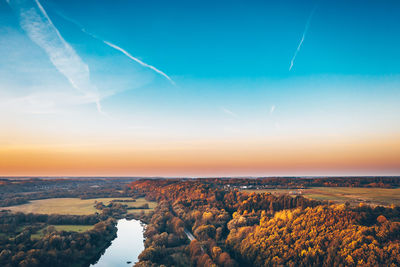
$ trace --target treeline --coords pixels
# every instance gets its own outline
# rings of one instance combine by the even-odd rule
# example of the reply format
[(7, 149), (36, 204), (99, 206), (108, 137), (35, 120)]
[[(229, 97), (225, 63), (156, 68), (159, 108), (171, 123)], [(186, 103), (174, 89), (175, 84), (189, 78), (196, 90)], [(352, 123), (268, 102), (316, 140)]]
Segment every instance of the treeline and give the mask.
[(23, 204), (27, 203), (31, 200), (47, 199), (52, 198), (78, 198), (82, 199), (103, 198), (111, 198), (128, 197), (132, 197), (132, 194), (117, 191), (114, 189), (87, 189), (81, 188), (81, 190), (74, 191), (62, 190), (49, 190), (47, 191), (16, 195), (12, 194), (8, 196), (2, 196), (0, 200), (0, 207), (4, 207)]
[[(371, 207), (364, 205), (352, 208), (348, 205), (330, 205), (326, 202), (316, 201), (297, 196), (248, 193), (226, 186), (230, 180), (201, 179), (185, 180), (148, 180), (144, 179), (130, 184), (131, 189), (136, 192), (145, 193), (148, 200), (158, 201), (159, 205), (152, 217), (145, 234), (147, 238), (144, 249), (137, 266), (189, 266), (227, 266), (324, 266), (359, 266), (387, 266), (400, 264), (398, 253), (400, 208)], [(254, 183), (254, 179), (248, 179), (245, 184)], [(189, 239), (193, 239), (188, 246)]]
[(365, 187), (369, 188), (373, 187), (380, 188), (389, 188), (400, 187), (400, 177), (315, 177), (311, 178), (291, 177), (269, 177), (265, 178), (257, 178), (245, 179), (235, 178), (213, 179), (204, 179), (205, 182), (218, 184), (224, 186), (226, 186), (256, 188), (258, 187), (263, 188), (296, 188), (319, 187)]
[[(184, 181), (193, 182), (201, 181), (203, 184), (207, 184), (213, 187), (217, 186), (226, 189), (242, 188), (240, 189), (254, 188), (296, 188), (319, 187), (350, 187), (381, 188), (391, 188), (400, 187), (400, 177), (389, 177), (385, 176), (383, 177), (313, 177), (309, 178), (295, 177), (278, 177), (244, 178), (213, 178), (191, 179), (184, 179)], [(165, 186), (182, 181), (182, 179), (154, 179), (153, 181), (159, 186)]]
[(117, 198), (124, 197), (130, 197), (134, 196), (125, 183), (117, 182), (114, 184), (109, 181), (84, 181), (80, 180), (76, 181), (66, 180), (49, 180), (51, 181), (34, 179), (32, 180), (20, 181), (16, 184), (7, 182), (6, 184), (0, 186), (0, 207), (4, 207), (23, 204), (27, 203), (31, 200), (54, 198), (78, 198), (85, 199), (98, 198), (113, 197)]
[[(100, 256), (101, 251), (110, 244), (111, 240), (115, 238), (117, 229), (115, 220), (111, 218), (104, 221), (101, 221), (95, 224), (93, 229), (83, 233), (63, 231), (56, 231), (54, 228), (48, 227), (43, 238), (36, 240), (31, 238), (32, 230), (35, 226), (27, 227), (20, 233), (14, 237), (0, 238), (0, 266), (34, 266), (85, 266), (96, 261)], [(68, 223), (72, 222), (81, 223), (90, 223), (92, 219), (91, 217), (81, 218), (60, 216), (56, 222), (63, 223)], [(30, 215), (24, 218), (20, 213), (14, 220), (9, 217), (1, 219), (7, 222), (16, 221), (21, 222), (30, 220), (45, 221), (45, 217)], [(51, 222), (51, 218), (47, 217), (47, 223)]]
[(33, 225), (37, 223), (41, 223), (55, 225), (93, 225), (97, 223), (101, 220), (101, 216), (97, 214), (89, 215), (61, 215), (53, 214), (49, 215), (45, 214), (33, 214), (31, 213), (27, 214), (19, 212), (15, 213), (7, 212), (0, 212), (0, 233), (7, 234), (15, 233), (18, 228), (24, 225)]
[(87, 188), (92, 186), (99, 189), (108, 187), (109, 188), (118, 188), (122, 191), (123, 185), (128, 182), (114, 179), (76, 179), (72, 178), (56, 179), (42, 179), (38, 178), (22, 179), (6, 179), (2, 178), (4, 179), (0, 179), (0, 194), (7, 193), (32, 192), (36, 192), (45, 190), (64, 189), (79, 189), (80, 187)]
[(127, 205), (122, 203), (127, 203), (125, 202), (115, 201), (111, 201), (110, 203), (106, 205), (102, 202), (96, 202), (94, 206), (97, 210), (99, 210), (101, 218), (104, 219), (110, 217), (116, 218), (118, 219), (122, 218), (126, 216), (128, 210), (137, 209), (149, 209), (149, 205), (146, 203), (140, 206), (136, 207), (130, 207)]

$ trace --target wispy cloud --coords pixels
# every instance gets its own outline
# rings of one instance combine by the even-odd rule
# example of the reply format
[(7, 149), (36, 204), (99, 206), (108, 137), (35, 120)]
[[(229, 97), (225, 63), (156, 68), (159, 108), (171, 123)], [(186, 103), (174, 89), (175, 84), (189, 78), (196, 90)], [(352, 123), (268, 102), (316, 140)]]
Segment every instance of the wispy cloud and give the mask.
[(305, 39), (307, 33), (313, 16), (317, 8), (317, 4), (316, 4), (310, 14), (307, 20), (304, 31), (303, 32), (301, 39), (293, 56), (290, 63), (289, 71), (291, 71), (293, 67), (294, 63), (295, 60), (297, 55), (300, 50)]
[(70, 109), (71, 106), (75, 106), (84, 104), (93, 103), (93, 99), (89, 97), (76, 94), (72, 94), (62, 90), (60, 91), (52, 91), (38, 92), (32, 93), (19, 97), (11, 97), (5, 98), (0, 100), (0, 108), (5, 110), (10, 111), (21, 113), (38, 114), (47, 114), (60, 113), (64, 112), (66, 108)]
[(134, 61), (145, 67), (150, 69), (164, 77), (172, 84), (175, 85), (175, 83), (167, 74), (155, 67), (146, 63), (135, 57), (128, 52), (126, 50), (115, 44), (105, 40), (90, 32), (78, 22), (75, 20), (70, 18), (62, 13), (63, 12), (56, 11), (57, 14), (64, 19), (70, 22), (76, 26), (84, 33), (95, 39), (96, 39), (102, 42), (106, 45), (122, 53), (129, 58)]
[(222, 107), (220, 109), (226, 114), (227, 114), (235, 118), (238, 118), (238, 115), (232, 111), (226, 108)]
[(276, 108), (275, 104), (274, 106), (273, 104), (270, 109), (270, 115), (272, 115)]
[(66, 42), (47, 14), (45, 10), (38, 0), (9, 0), (8, 3), (17, 14), (22, 29), (26, 32), (30, 39), (46, 52), (50, 60), (55, 67), (69, 82), (73, 87), (83, 95), (85, 101), (89, 99), (91, 103), (96, 103), (97, 110), (102, 113), (100, 101), (100, 95), (96, 87), (90, 81), (90, 74), (89, 67), (83, 61), (69, 43)]

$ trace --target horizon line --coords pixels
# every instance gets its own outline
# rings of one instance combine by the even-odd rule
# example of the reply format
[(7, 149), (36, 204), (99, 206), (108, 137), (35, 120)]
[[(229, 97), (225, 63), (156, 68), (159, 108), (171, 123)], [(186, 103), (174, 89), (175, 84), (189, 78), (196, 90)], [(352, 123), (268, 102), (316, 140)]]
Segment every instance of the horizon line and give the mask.
[(128, 178), (135, 179), (139, 178), (146, 179), (146, 178), (151, 179), (208, 179), (219, 179), (234, 178), (238, 179), (243, 178), (253, 178), (257, 179), (264, 178), (332, 178), (330, 177), (339, 178), (357, 178), (362, 177), (366, 178), (381, 177), (400, 177), (400, 173), (399, 175), (297, 175), (299, 176), (293, 175), (275, 175), (261, 176), (263, 175), (257, 176), (252, 175), (246, 176), (247, 175), (233, 176), (113, 176), (115, 175), (109, 176), (95, 176), (97, 175), (92, 176), (88, 175), (82, 176), (77, 175), (65, 176), (60, 175), (60, 176), (55, 175), (45, 176), (47, 175), (21, 176), (18, 175), (14, 176), (1, 176), (0, 174), (0, 179), (15, 178), (57, 178), (61, 179), (70, 178)]

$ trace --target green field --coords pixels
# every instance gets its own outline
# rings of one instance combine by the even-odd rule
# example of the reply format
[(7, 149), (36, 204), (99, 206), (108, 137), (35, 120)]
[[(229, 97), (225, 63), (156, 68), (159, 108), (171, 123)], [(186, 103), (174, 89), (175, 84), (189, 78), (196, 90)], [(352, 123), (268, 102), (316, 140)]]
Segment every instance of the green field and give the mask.
[(136, 199), (136, 202), (132, 202), (122, 203), (128, 205), (128, 207), (139, 207), (145, 205), (143, 204), (147, 204), (149, 205), (149, 209), (132, 209), (128, 210), (128, 213), (137, 213), (142, 211), (147, 212), (153, 211), (154, 209), (157, 205), (157, 203), (155, 202), (148, 201), (143, 198), (140, 198)]
[(89, 230), (93, 228), (93, 225), (53, 225), (57, 231), (67, 231), (80, 232), (84, 232)]
[(286, 194), (288, 193), (294, 195), (299, 194), (305, 197), (318, 200), (325, 200), (332, 201), (340, 203), (348, 202), (353, 205), (357, 205), (362, 202), (373, 205), (381, 205), (388, 206), (392, 204), (400, 205), (400, 188), (391, 189), (377, 188), (363, 188), (341, 187), (314, 187), (316, 188), (300, 189), (301, 190), (293, 189), (272, 189), (250, 190), (244, 190), (250, 192), (258, 192), (256, 193), (268, 192), (274, 194)]
[[(140, 207), (144, 205), (144, 204), (148, 204), (149, 205), (149, 209), (128, 209), (128, 213), (138, 213), (142, 211), (147, 212), (153, 211), (157, 204), (156, 202), (147, 201), (145, 198), (139, 198), (134, 202), (119, 202), (120, 203), (128, 206), (128, 208), (131, 207)], [(120, 198), (114, 200), (118, 203), (118, 200), (120, 199), (122, 200), (126, 198)]]
[[(103, 202), (103, 204), (108, 205), (111, 200), (128, 200), (133, 198), (102, 198), (90, 199), (68, 198), (52, 198), (50, 199), (34, 200), (26, 204), (16, 206), (4, 207), (1, 209), (6, 210), (10, 210), (14, 212), (33, 213), (42, 214), (81, 215), (85, 215), (94, 214), (95, 212), (99, 212), (99, 210), (96, 210), (94, 206), (96, 202)], [(133, 202), (120, 202), (132, 207), (137, 207), (147, 203), (149, 204), (150, 209), (146, 210), (147, 211), (152, 210), (156, 206), (155, 202), (147, 202), (144, 198), (140, 198)], [(136, 212), (142, 211), (139, 209), (133, 211)], [(129, 210), (131, 213), (133, 210)]]
[(241, 190), (249, 193), (253, 192), (258, 193), (264, 193), (281, 194), (286, 194), (290, 192), (294, 192), (298, 189), (248, 189), (244, 190)]
[[(92, 229), (93, 227), (93, 225), (52, 225), (50, 226), (54, 226), (57, 231), (67, 231), (76, 232), (80, 233), (85, 232)], [(31, 239), (41, 239), (44, 235), (43, 231), (44, 229), (44, 228), (31, 235)]]

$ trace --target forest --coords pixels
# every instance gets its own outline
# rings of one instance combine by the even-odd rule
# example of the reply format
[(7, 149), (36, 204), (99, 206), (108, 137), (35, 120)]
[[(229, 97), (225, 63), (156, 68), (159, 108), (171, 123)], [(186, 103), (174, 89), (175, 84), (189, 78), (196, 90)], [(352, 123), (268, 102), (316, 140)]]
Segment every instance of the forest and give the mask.
[[(17, 213), (19, 214), (8, 214), (8, 212), (4, 212), (0, 213), (1, 232), (11, 235), (8, 238), (3, 236), (0, 240), (0, 266), (85, 266), (92, 262), (105, 247), (115, 238), (116, 234), (115, 219), (109, 218), (105, 220), (101, 221), (95, 216), (75, 216), (63, 215), (52, 216)], [(47, 224), (94, 224), (93, 229), (82, 233), (78, 233), (70, 231), (57, 231), (52, 227), (47, 227), (43, 237), (39, 239), (30, 238), (33, 232)], [(22, 232), (14, 236), (12, 234), (17, 228), (23, 225), (27, 225)]]
[[(400, 206), (383, 206), (361, 203), (355, 206), (348, 203), (341, 204), (330, 201), (314, 200), (300, 195), (276, 194), (265, 192), (251, 192), (242, 188), (307, 188), (315, 186), (336, 187), (356, 187), (396, 188), (400, 178), (386, 177), (320, 178), (289, 178), (255, 178), (153, 179), (136, 179), (132, 181), (121, 181), (114, 183), (102, 182), (96, 187), (93, 182), (43, 181), (25, 181), (20, 190), (12, 183), (7, 183), (16, 195), (27, 201), (44, 198), (62, 196), (87, 198), (106, 197), (129, 197), (129, 199), (111, 201), (107, 204), (100, 202), (95, 203), (96, 213), (91, 215), (53, 215), (12, 212), (6, 209), (0, 213), (0, 266), (86, 266), (94, 262), (116, 236), (116, 220), (122, 218), (138, 219), (147, 224), (144, 234), (144, 249), (139, 256), (139, 261), (135, 266), (274, 266), (400, 266)], [(143, 197), (148, 201), (158, 202), (155, 209), (146, 213), (128, 213), (132, 209), (127, 205)], [(59, 225), (92, 225), (90, 229), (83, 232), (60, 230)], [(39, 189), (51, 187), (48, 193)], [(3, 205), (7, 204), (8, 199), (2, 198)], [(145, 205), (137, 207), (143, 209), (149, 208)], [(39, 229), (43, 235), (38, 236)]]
[[(226, 190), (226, 181), (205, 179), (195, 180), (142, 180), (131, 183), (130, 188), (139, 193), (145, 193), (148, 199), (157, 201), (159, 205), (152, 216), (145, 233), (146, 238), (145, 249), (139, 257), (140, 261), (136, 266), (297, 266), (400, 266), (400, 207), (394, 206), (386, 207), (361, 204), (355, 208), (347, 204), (337, 204), (307, 199), (301, 196), (277, 195), (266, 193), (249, 193), (234, 189)], [(192, 233), (195, 239), (190, 242), (185, 236), (188, 231)], [(252, 184), (251, 179), (244, 184)], [(335, 181), (328, 181), (332, 185)]]

